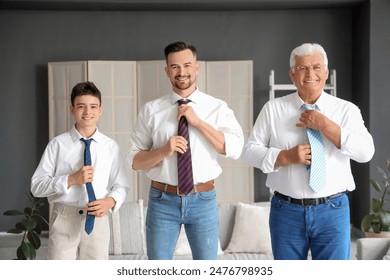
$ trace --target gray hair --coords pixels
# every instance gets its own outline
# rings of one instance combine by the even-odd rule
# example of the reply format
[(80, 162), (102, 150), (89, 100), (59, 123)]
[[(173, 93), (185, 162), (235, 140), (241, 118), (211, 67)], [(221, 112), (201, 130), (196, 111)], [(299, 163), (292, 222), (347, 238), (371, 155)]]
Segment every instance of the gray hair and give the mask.
[(324, 62), (324, 66), (328, 68), (328, 60), (327, 55), (323, 47), (320, 45), (316, 43), (305, 43), (297, 47), (291, 52), (290, 59), (290, 68), (294, 73), (294, 69), (296, 61), (296, 56), (303, 56), (310, 55), (314, 53), (319, 53), (322, 55)]

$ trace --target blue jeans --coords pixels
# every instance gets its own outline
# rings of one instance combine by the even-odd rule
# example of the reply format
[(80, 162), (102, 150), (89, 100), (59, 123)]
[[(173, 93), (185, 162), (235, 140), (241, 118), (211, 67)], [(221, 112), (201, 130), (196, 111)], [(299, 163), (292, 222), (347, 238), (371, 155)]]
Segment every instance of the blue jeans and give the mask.
[(219, 219), (216, 198), (216, 193), (215, 189), (210, 191), (197, 193), (186, 196), (180, 196), (161, 191), (151, 187), (149, 193), (149, 200), (146, 221), (147, 254), (150, 260), (173, 259), (173, 255), (182, 224), (184, 225), (189, 244), (191, 248), (193, 259), (200, 260), (206, 260), (217, 259), (219, 230)]
[(350, 259), (350, 213), (348, 196), (344, 194), (341, 196), (324, 201), (326, 202), (315, 206), (303, 206), (279, 199), (274, 196), (271, 201), (270, 222), (269, 220), (271, 234), (272, 248), (275, 260), (307, 260), (309, 249), (313, 260), (346, 260)]

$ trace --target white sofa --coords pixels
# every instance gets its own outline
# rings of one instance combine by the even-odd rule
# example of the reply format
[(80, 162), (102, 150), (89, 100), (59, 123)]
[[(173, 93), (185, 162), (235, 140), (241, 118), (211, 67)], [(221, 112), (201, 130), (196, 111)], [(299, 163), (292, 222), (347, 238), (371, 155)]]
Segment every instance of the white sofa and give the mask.
[[(261, 202), (252, 204), (222, 203), (218, 205), (219, 209), (220, 225), (220, 248), (218, 258), (224, 260), (234, 260), (273, 259), (268, 226), (269, 206), (269, 202)], [(109, 259), (118, 260), (146, 260), (145, 217), (147, 208), (143, 204), (143, 200), (124, 203), (118, 212), (110, 216), (111, 233), (110, 250)], [(16, 249), (20, 244), (22, 236), (11, 234), (3, 234), (0, 238), (0, 260), (12, 259), (16, 257)], [(178, 243), (175, 252), (175, 259), (192, 259), (190, 248), (183, 230), (179, 237)], [(48, 238), (48, 234), (46, 231), (41, 237), (42, 246), (37, 252), (37, 259), (44, 260), (46, 257)]]
[(357, 239), (357, 260), (390, 260), (390, 238), (369, 238), (366, 237)]
[[(255, 204), (232, 203), (219, 203), (218, 208), (220, 220), (220, 232), (219, 236), (220, 248), (218, 255), (218, 259), (225, 260), (251, 260), (255, 259), (268, 260), (273, 260), (268, 224), (269, 208), (269, 202), (260, 202)], [(129, 259), (130, 260), (147, 260), (146, 249), (145, 226), (146, 207), (144, 207), (142, 200), (133, 202), (128, 202), (124, 203), (118, 212), (110, 217), (111, 228), (110, 259), (117, 260)], [(192, 259), (190, 249), (183, 229), (176, 247), (174, 259)]]

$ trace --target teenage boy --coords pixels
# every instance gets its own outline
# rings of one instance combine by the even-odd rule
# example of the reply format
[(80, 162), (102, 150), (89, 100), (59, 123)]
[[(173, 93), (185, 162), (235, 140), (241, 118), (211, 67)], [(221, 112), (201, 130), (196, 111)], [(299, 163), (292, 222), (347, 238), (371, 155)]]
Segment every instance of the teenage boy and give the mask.
[(49, 142), (44, 152), (40, 162), (31, 180), (31, 190), (33, 195), (37, 197), (47, 197), (51, 207), (48, 250), (48, 259), (108, 259), (110, 232), (108, 216), (109, 211), (117, 211), (125, 199), (129, 189), (129, 185), (118, 144), (114, 140), (99, 132), (97, 124), (102, 113), (101, 94), (98, 88), (91, 82), (83, 82), (75, 85), (72, 90), (70, 111), (75, 120), (75, 125), (67, 132), (56, 137)]

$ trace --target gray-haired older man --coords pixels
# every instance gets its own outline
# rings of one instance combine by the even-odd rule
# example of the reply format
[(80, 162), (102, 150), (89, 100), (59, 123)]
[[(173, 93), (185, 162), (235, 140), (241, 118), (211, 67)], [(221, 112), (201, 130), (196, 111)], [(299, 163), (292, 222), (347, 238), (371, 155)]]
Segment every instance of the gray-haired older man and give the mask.
[(359, 108), (352, 103), (330, 95), (323, 90), (329, 74), (327, 54), (320, 44), (305, 43), (293, 50), (290, 59), (290, 77), (297, 88), (296, 92), (270, 101), (262, 108), (244, 150), (245, 158), (247, 162), (267, 174), (266, 186), (275, 192), (271, 202), (270, 227), (273, 252), (275, 259), (307, 259), (309, 250), (313, 259), (350, 259), (350, 213), (348, 197), (345, 193), (356, 189), (350, 166), (350, 159), (360, 162), (368, 162), (374, 154), (374, 146), (372, 137), (365, 127)]

